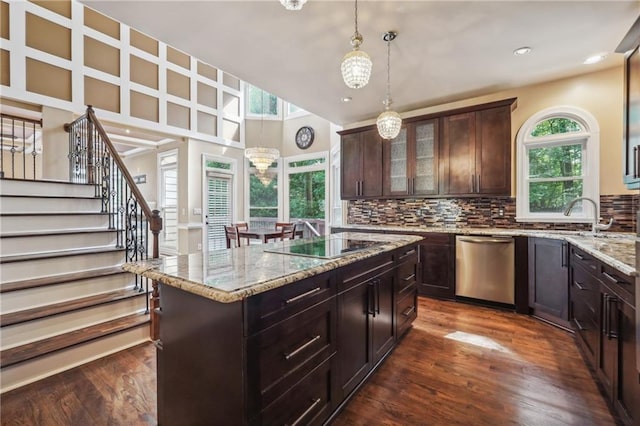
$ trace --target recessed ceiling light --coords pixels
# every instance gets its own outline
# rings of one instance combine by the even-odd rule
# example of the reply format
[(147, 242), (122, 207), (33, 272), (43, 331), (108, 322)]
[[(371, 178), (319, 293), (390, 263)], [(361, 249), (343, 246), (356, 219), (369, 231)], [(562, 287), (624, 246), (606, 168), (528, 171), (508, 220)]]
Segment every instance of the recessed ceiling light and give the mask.
[(347, 103), (351, 101), (352, 99), (352, 97), (346, 96), (347, 97), (342, 97), (341, 100), (343, 103)]
[(513, 54), (517, 56), (524, 55), (525, 55), (531, 52), (533, 48), (525, 46), (515, 49), (513, 52)]
[(594, 55), (587, 58), (583, 63), (584, 64), (594, 64), (599, 62), (605, 59), (607, 55), (605, 54), (597, 54), (599, 55)]

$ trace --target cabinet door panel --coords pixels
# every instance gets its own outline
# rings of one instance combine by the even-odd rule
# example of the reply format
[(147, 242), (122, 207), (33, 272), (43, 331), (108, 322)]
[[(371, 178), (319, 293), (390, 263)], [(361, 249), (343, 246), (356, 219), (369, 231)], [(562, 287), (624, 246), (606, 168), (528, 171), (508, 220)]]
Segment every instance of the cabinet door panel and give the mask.
[(618, 379), (616, 391), (616, 406), (622, 414), (623, 418), (627, 424), (631, 425), (640, 423), (640, 375), (637, 370), (635, 364), (636, 337), (635, 332), (635, 309), (629, 304), (622, 302), (618, 304), (618, 329), (619, 349), (617, 375)]
[[(382, 141), (376, 129), (372, 129), (361, 133), (362, 141), (362, 172), (361, 195), (367, 197), (382, 196), (382, 186), (383, 182), (382, 177)], [(345, 167), (351, 167), (347, 163)]]
[(476, 116), (474, 112), (443, 117), (443, 134), (441, 154), (443, 164), (441, 177), (442, 189), (441, 194), (470, 194), (474, 192), (475, 184), (475, 168)]
[(566, 327), (570, 326), (568, 319), (569, 295), (567, 253), (568, 247), (566, 242), (541, 238), (529, 238), (529, 302), (534, 314)]
[(361, 179), (362, 171), (362, 159), (361, 150), (360, 133), (355, 133), (342, 136), (341, 143), (341, 199), (357, 198), (358, 194), (359, 183)]
[(446, 234), (425, 234), (425, 240), (420, 242), (420, 263), (421, 271), (418, 289), (419, 294), (426, 296), (449, 299), (453, 299), (455, 295), (454, 265), (455, 259), (453, 250), (454, 246), (450, 235)]
[(393, 317), (395, 312), (393, 299), (395, 270), (391, 270), (377, 278), (375, 302), (375, 315), (372, 322), (373, 363), (375, 363), (383, 357), (393, 346), (395, 340), (394, 325)]
[(370, 317), (367, 313), (370, 303), (370, 286), (365, 282), (338, 295), (338, 322), (339, 326), (338, 335), (339, 383), (342, 398), (348, 396), (366, 375), (372, 367), (371, 347), (369, 334), (370, 324)]
[(511, 129), (510, 106), (479, 111), (476, 113), (478, 118), (476, 147), (476, 192), (482, 194), (491, 194), (510, 195), (511, 183)]

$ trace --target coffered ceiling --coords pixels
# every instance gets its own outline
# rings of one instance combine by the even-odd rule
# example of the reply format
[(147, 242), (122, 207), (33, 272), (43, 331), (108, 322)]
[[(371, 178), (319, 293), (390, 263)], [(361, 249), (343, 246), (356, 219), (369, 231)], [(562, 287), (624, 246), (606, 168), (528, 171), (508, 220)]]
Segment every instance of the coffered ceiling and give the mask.
[[(374, 118), (382, 111), (386, 80), (386, 45), (381, 36), (386, 30), (396, 30), (399, 34), (392, 46), (391, 61), (392, 96), (395, 110), (401, 112), (485, 94), (504, 89), (612, 67), (622, 63), (622, 55), (613, 52), (640, 13), (640, 1), (398, 1), (359, 0), (359, 29), (364, 38), (362, 49), (371, 56), (374, 66), (370, 84), (359, 90), (345, 88), (340, 72), (341, 59), (351, 49), (349, 41), (354, 29), (354, 5), (352, 1), (309, 0), (300, 12), (286, 11), (277, 0), (249, 1), (200, 1), (82, 0), (85, 4), (101, 12), (335, 123), (341, 125)], [(594, 54), (607, 54), (606, 59), (598, 64), (584, 65), (583, 61)], [(526, 56), (514, 56), (513, 49), (528, 45), (534, 50)], [(345, 103), (340, 100), (350, 96), (353, 101)]]

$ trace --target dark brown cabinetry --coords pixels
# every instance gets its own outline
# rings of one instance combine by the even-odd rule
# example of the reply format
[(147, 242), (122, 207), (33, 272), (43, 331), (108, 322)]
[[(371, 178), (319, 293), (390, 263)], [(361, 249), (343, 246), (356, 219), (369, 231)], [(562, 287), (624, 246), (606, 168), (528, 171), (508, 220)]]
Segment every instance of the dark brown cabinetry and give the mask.
[(568, 245), (565, 241), (542, 238), (529, 238), (528, 254), (529, 258), (529, 305), (534, 315), (558, 325), (570, 328), (568, 311), (569, 303), (569, 293), (568, 278), (569, 274), (568, 257)]
[(420, 243), (420, 272), (418, 286), (418, 291), (420, 295), (446, 299), (455, 299), (455, 235), (443, 233), (426, 233), (419, 235), (425, 238)]
[(342, 163), (341, 199), (355, 199), (381, 197), (402, 197), (510, 195), (511, 171), (511, 111), (516, 107), (516, 98), (484, 104), (405, 119), (400, 135), (392, 141), (381, 141), (374, 126), (340, 132), (342, 139), (341, 151)]
[(375, 128), (341, 135), (341, 169), (342, 173), (341, 186), (341, 199), (354, 199), (372, 197), (378, 197), (382, 195), (382, 141)]
[(392, 140), (383, 142), (383, 196), (432, 195), (438, 193), (438, 157), (439, 147), (438, 120), (433, 119), (417, 122), (408, 122), (402, 129), (398, 137)]
[(374, 366), (393, 346), (395, 338), (393, 315), (395, 311), (393, 304), (393, 296), (395, 275), (393, 255), (385, 255), (364, 261), (358, 268), (345, 268), (340, 273), (341, 277), (338, 286), (338, 321), (340, 325), (338, 332), (338, 354), (340, 397), (347, 397), (369, 373)]
[(471, 194), (486, 195), (510, 195), (511, 171), (511, 144), (510, 105), (442, 117), (441, 166), (440, 194), (453, 195), (467, 195)]
[(635, 365), (635, 309), (635, 289), (633, 285), (633, 279), (602, 263), (588, 254), (572, 246), (571, 251), (571, 310), (570, 314), (576, 333), (576, 339), (586, 360), (595, 370), (604, 390), (624, 424), (635, 425), (640, 422), (640, 377)]
[[(413, 244), (363, 260), (232, 303), (221, 303), (160, 283), (161, 324), (157, 355), (158, 381), (158, 422), (163, 425), (184, 424), (249, 424), (324, 424), (391, 351), (396, 343), (396, 329), (406, 331), (415, 317), (415, 276), (418, 246)], [(403, 306), (401, 323), (397, 306)]]
[(624, 181), (630, 189), (640, 189), (640, 116), (638, 112), (640, 103), (640, 19), (639, 17), (626, 36), (616, 50), (620, 53), (626, 53), (624, 65), (624, 77), (623, 140), (625, 148)]

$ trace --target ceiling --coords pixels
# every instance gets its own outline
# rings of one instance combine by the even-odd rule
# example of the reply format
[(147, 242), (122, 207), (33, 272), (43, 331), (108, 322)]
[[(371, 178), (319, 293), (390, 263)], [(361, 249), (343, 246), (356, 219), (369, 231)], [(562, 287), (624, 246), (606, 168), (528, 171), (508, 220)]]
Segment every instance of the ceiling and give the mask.
[[(82, 0), (85, 4), (113, 18), (272, 93), (336, 124), (343, 125), (375, 118), (382, 110), (386, 87), (386, 45), (381, 36), (388, 29), (399, 32), (391, 51), (391, 89), (394, 109), (399, 112), (450, 102), (514, 87), (602, 69), (622, 64), (622, 55), (614, 51), (640, 13), (640, 2), (636, 0), (614, 1), (387, 1), (359, 0), (359, 30), (365, 39), (361, 49), (370, 55), (374, 64), (370, 83), (362, 89), (347, 89), (339, 72), (342, 58), (351, 48), (349, 41), (354, 29), (354, 1), (309, 0), (299, 12), (288, 11), (276, 0), (248, 1), (156, 1)], [(598, 64), (584, 65), (586, 57), (607, 52), (607, 58)], [(530, 55), (516, 56), (511, 52), (522, 46), (534, 48)], [(342, 97), (352, 97), (352, 102), (342, 103)]]

